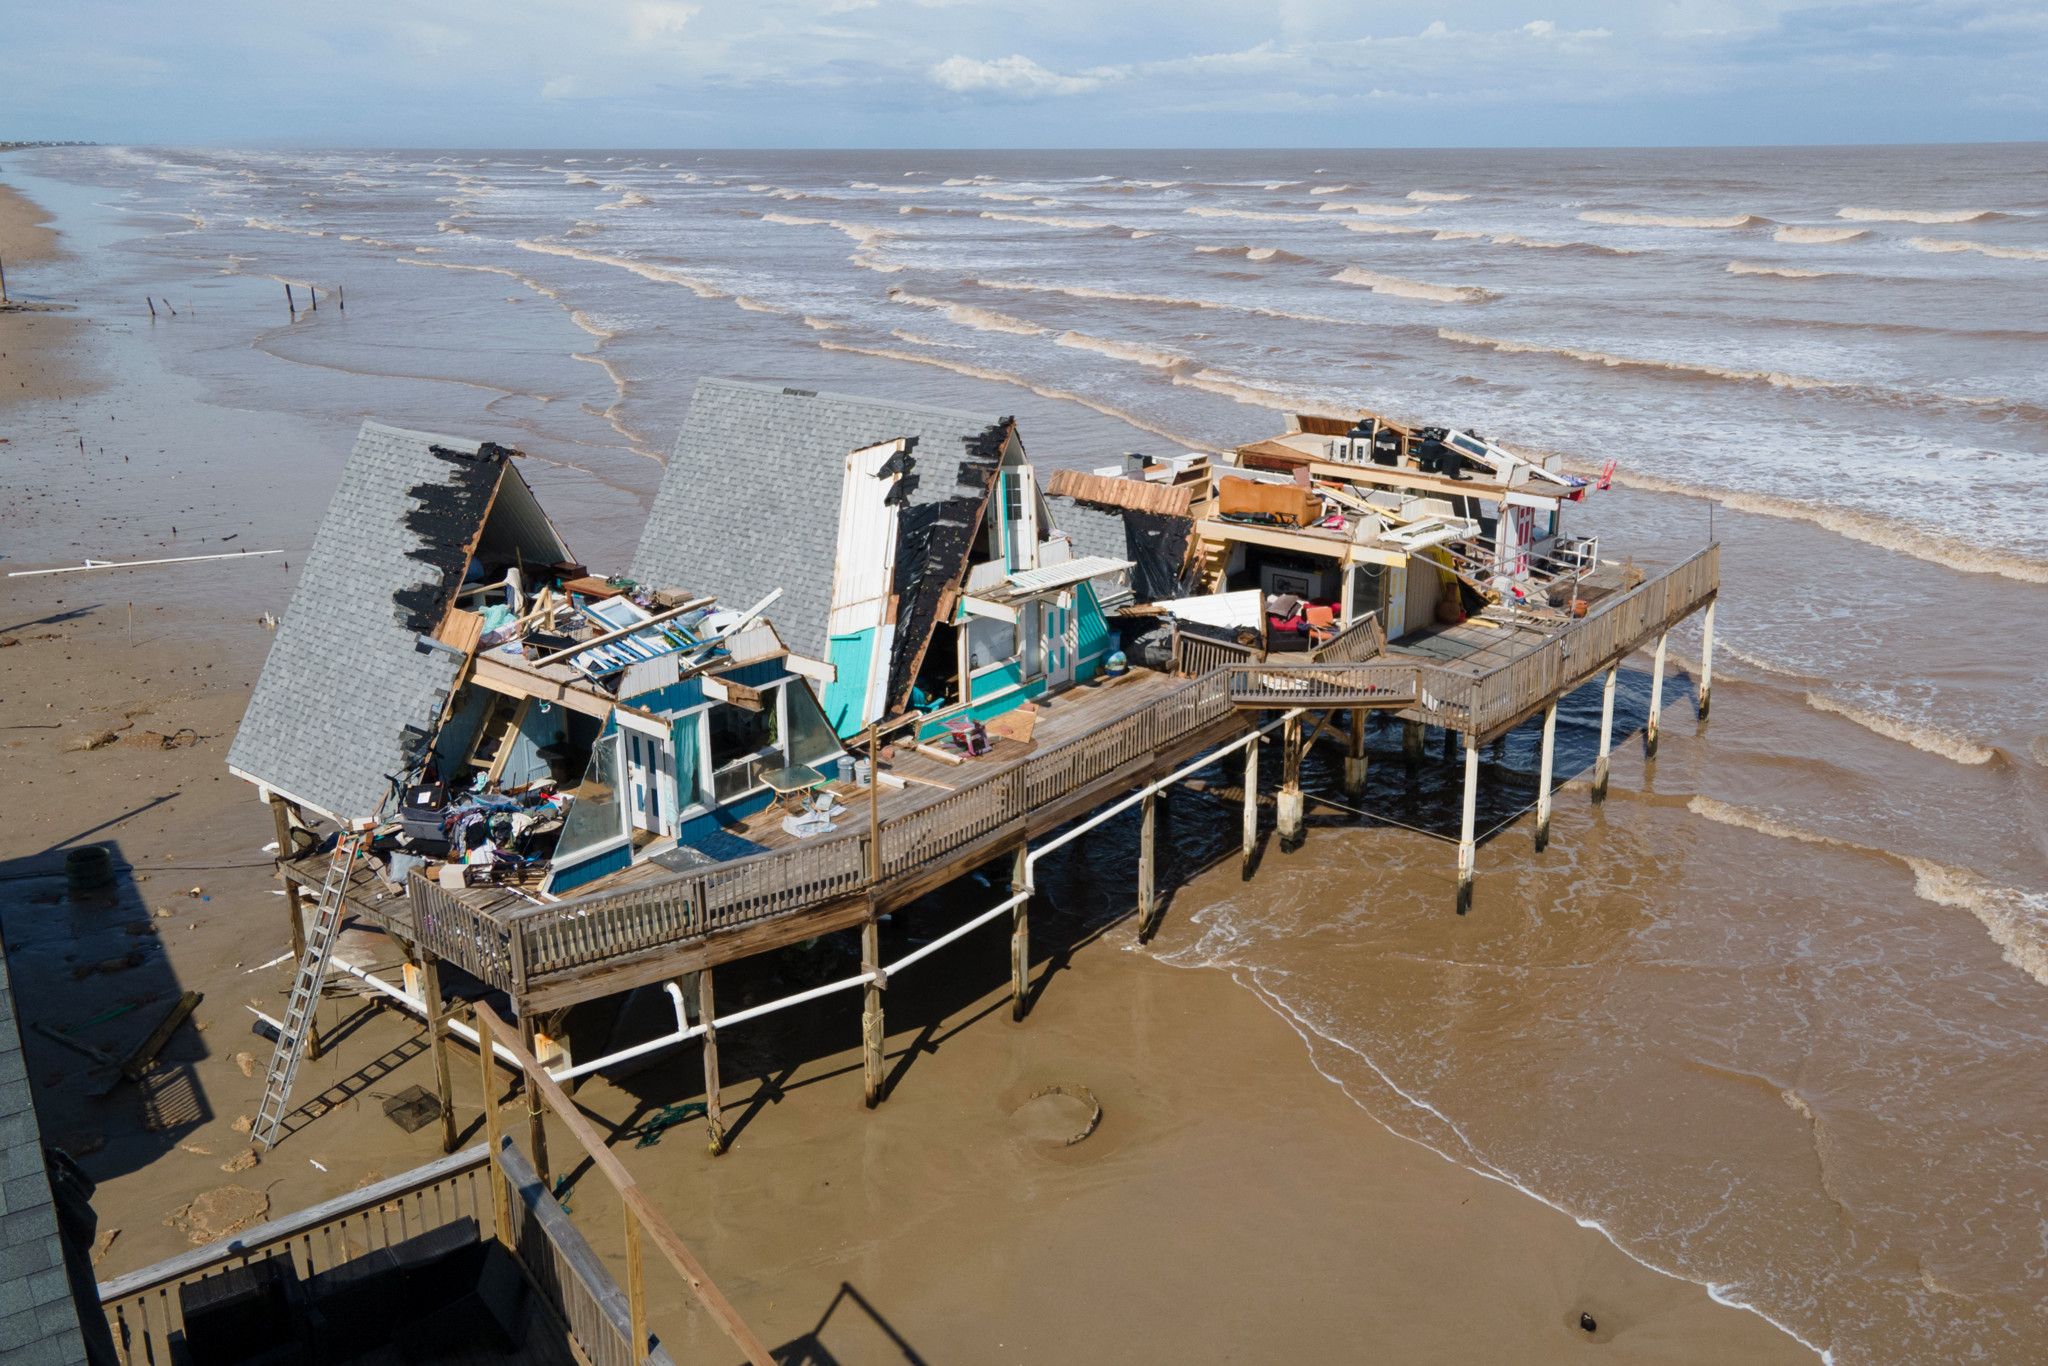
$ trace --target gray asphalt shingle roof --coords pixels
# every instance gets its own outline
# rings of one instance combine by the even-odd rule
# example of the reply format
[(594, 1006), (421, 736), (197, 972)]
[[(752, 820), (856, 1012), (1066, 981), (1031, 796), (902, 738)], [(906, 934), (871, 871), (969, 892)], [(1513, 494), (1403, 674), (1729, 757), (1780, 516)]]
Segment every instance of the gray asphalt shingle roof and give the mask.
[(67, 1272), (58, 1221), (25, 1064), (4, 954), (0, 951), (0, 1360), (25, 1366), (66, 1366), (87, 1359), (78, 1314)]
[(982, 460), (991, 432), (1007, 422), (1001, 417), (717, 378), (700, 380), (632, 563), (631, 576), (643, 583), (716, 595), (726, 607), (745, 608), (778, 586), (786, 590), (770, 614), (790, 649), (823, 659), (833, 586), (844, 458), (852, 451), (898, 437), (916, 437), (907, 503), (918, 508), (985, 494), (988, 467)]
[(477, 441), (410, 431), (365, 421), (320, 528), (228, 756), (230, 769), (332, 816), (351, 820), (373, 815), (408, 752), (406, 727), (432, 728), (462, 661), (444, 651), (421, 649), (417, 637), (433, 631), (457, 587), (507, 463), (501, 450)]

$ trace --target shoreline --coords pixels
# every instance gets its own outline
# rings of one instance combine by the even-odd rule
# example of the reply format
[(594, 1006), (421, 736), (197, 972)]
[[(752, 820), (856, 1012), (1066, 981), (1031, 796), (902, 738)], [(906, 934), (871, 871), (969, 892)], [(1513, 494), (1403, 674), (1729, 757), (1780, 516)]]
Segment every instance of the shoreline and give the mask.
[[(67, 394), (76, 395), (89, 389), (80, 348), (85, 323), (66, 306), (37, 298), (31, 288), (43, 273), (37, 268), (64, 256), (52, 218), (41, 206), (0, 178), (0, 263), (4, 263), (9, 304), (0, 307), (0, 403), (16, 400), (60, 400)], [(0, 159), (0, 175), (7, 163)]]
[[(939, 1358), (985, 1357), (989, 1305), (1014, 1284), (1068, 1282), (1065, 1324), (1044, 1323), (1044, 1303), (1013, 1304), (1006, 1343), (1092, 1316), (1095, 1332), (1131, 1331), (1130, 1305), (1153, 1302), (1158, 1360), (1202, 1359), (1264, 1303), (1288, 1303), (1288, 1317), (1231, 1343), (1248, 1352), (1343, 1354), (1355, 1345), (1356, 1287), (1399, 1287), (1400, 1309), (1367, 1317), (1373, 1337), (1413, 1356), (1561, 1358), (1580, 1340), (1570, 1311), (1599, 1294), (1602, 1321), (1644, 1358), (1694, 1361), (1809, 1357), (1754, 1310), (1717, 1303), (1710, 1289), (1651, 1268), (1540, 1197), (1450, 1161), (1389, 1129), (1322, 1075), (1285, 1019), (1225, 973), (1162, 973), (1141, 955), (1118, 958), (1115, 930), (1060, 969), (1030, 1021), (1017, 1029), (981, 1016), (999, 991), (907, 1009), (891, 1002), (891, 1070), (915, 1057), (901, 1092), (875, 1116), (863, 1116), (841, 1054), (798, 1052), (774, 1038), (760, 1052), (775, 1065), (808, 1060), (753, 1099), (774, 1109), (725, 1159), (667, 1160), (646, 1178), (744, 1309), (776, 1340), (805, 1326), (773, 1310), (798, 1290), (861, 1274), (922, 1306), (912, 1340)], [(130, 868), (183, 864), (194, 851), (238, 866), (205, 875), (211, 900), (177, 912), (164, 958), (178, 979), (210, 993), (204, 1020), (229, 1042), (175, 1058), (214, 1100), (180, 1143), (104, 1180), (102, 1222), (132, 1225), (100, 1272), (124, 1270), (175, 1250), (152, 1224), (166, 1202), (224, 1182), (214, 1169), (241, 1144), (228, 1121), (251, 1110), (261, 1081), (238, 1074), (242, 996), (288, 982), (288, 967), (249, 977), (250, 938), (274, 939), (267, 869), (249, 863), (268, 823), (245, 791), (222, 777), (219, 760), (268, 637), (248, 623), (254, 607), (226, 587), (214, 602), (160, 603), (159, 636), (138, 660), (115, 611), (72, 621), (0, 661), (11, 706), (63, 719), (11, 745), (61, 771), (39, 796), (57, 810), (53, 834), (90, 829), (142, 790), (205, 794), (196, 814), (186, 800), (123, 853)], [(1209, 1200), (1270, 1236), (1280, 1278), (1209, 1287), (1201, 1304), (1161, 1296), (1158, 1273), (1193, 1253), (1185, 1231), (1189, 1185), (1166, 1182), (1151, 1204), (1110, 1198), (1133, 1183), (1207, 1172)], [(1104, 1098), (1109, 1122), (1072, 1163), (1047, 1165), (1003, 1142), (995, 1077), (1077, 1070)], [(349, 1151), (328, 1173), (308, 1172), (286, 1148), (259, 1174), (277, 1213), (353, 1186), (365, 1165), (426, 1161), (431, 1145), (393, 1138), (373, 1105), (328, 1114), (301, 1140), (313, 1155)], [(140, 755), (121, 747), (75, 755), (63, 747), (92, 718), (112, 718), (135, 706), (186, 707), (206, 738), (192, 748)], [(981, 1141), (1001, 1176), (1030, 1186), (1032, 1199), (992, 1205), (963, 1186), (932, 1193), (930, 1177)], [(649, 1102), (692, 1096), (689, 1053), (618, 1085), (586, 1087), (586, 1104), (623, 1123), (643, 1077), (668, 1076)], [(817, 1249), (816, 1209), (788, 1206), (787, 1191), (832, 1180), (856, 1190), (836, 1224), (837, 1252)], [(0, 374), (36, 365), (73, 384), (64, 333), (22, 334)], [(38, 981), (22, 991), (26, 1007), (81, 1012), (120, 981), (95, 975), (84, 986)], [(357, 1065), (417, 1034), (407, 1019), (375, 1014), (338, 1056)], [(61, 578), (13, 591), (14, 606), (72, 616)], [(39, 1102), (59, 1097), (70, 1122), (107, 1119), (45, 1080)], [(247, 414), (189, 400), (195, 425), (255, 421)], [(1000, 1275), (985, 1259), (1021, 1232), (1029, 1244)], [(45, 884), (28, 878), (4, 895), (17, 916)], [(16, 402), (78, 391), (0, 393), (0, 415), (17, 422)], [(894, 1239), (874, 1240), (870, 1206), (895, 1216)], [(944, 1050), (923, 1053), (907, 1026), (945, 1033)], [(420, 1081), (423, 1064), (407, 1062), (379, 1088)], [(191, 673), (190, 696), (163, 695), (159, 683)], [(31, 1043), (39, 1080), (62, 1059)], [(1182, 887), (1188, 902), (1220, 887), (1211, 876)], [(1101, 1338), (1036, 1345), (1083, 1355)], [(729, 1055), (735, 1110), (751, 1103)], [(155, 883), (134, 898), (153, 907), (173, 889)], [(783, 1207), (760, 1225), (742, 1201)], [(1301, 1279), (1324, 1287), (1325, 1298), (1300, 1303)], [(1357, 1166), (1371, 1173), (1369, 1191), (1347, 1189)], [(1471, 1303), (1481, 1285), (1496, 1302), (1490, 1314)], [(457, 1104), (475, 1116), (474, 1076)], [(1076, 1235), (1095, 1254), (1067, 1261)], [(1220, 1247), (1245, 1230), (1216, 1225)], [(585, 1229), (607, 1254), (606, 1225)], [(188, 625), (207, 651), (175, 638)]]

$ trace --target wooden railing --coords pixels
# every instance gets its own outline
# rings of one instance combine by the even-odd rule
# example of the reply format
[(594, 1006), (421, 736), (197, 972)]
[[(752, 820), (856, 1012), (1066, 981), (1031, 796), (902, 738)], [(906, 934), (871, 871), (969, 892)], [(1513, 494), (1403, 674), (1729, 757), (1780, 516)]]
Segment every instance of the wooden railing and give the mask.
[[(1519, 718), (1529, 707), (1568, 688), (1707, 600), (1718, 588), (1718, 546), (1710, 546), (1676, 568), (1612, 600), (1535, 651), (1477, 679), (1436, 664), (1385, 656), (1383, 626), (1371, 613), (1317, 651), (1262, 665), (1255, 650), (1203, 638), (1180, 636), (1176, 662), (1217, 661), (1178, 687), (1059, 745), (880, 822), (880, 880), (903, 877), (1222, 719), (1239, 706), (1400, 705), (1457, 730), (1484, 735)], [(813, 840), (655, 881), (528, 908), (496, 917), (472, 910), (415, 874), (424, 946), (500, 987), (523, 990), (534, 980), (806, 910), (867, 889), (875, 853), (864, 829)]]
[(510, 929), (503, 920), (479, 911), (416, 871), (409, 877), (407, 899), (412, 906), (414, 942), (438, 958), (453, 962), (494, 987), (511, 991), (518, 985), (518, 961)]
[[(547, 974), (580, 969), (632, 953), (796, 912), (861, 891), (869, 884), (869, 835), (860, 830), (758, 854), (690, 874), (522, 910), (507, 919), (525, 982)], [(902, 876), (1017, 821), (1028, 813), (1231, 714), (1225, 672), (1218, 670), (1145, 702), (1087, 733), (880, 822), (882, 880)]]
[(491, 1221), (487, 1149), (480, 1145), (285, 1217), (100, 1284), (100, 1301), (124, 1363), (171, 1363), (171, 1343), (183, 1334), (179, 1287), (273, 1255), (289, 1255), (302, 1278), (471, 1215), (484, 1227)]
[(1355, 663), (1372, 659), (1384, 653), (1386, 642), (1385, 632), (1376, 612), (1366, 614), (1331, 640), (1311, 651), (1309, 657), (1316, 662)]
[(1264, 653), (1260, 648), (1178, 631), (1174, 639), (1173, 673), (1193, 678), (1233, 664), (1260, 660)]

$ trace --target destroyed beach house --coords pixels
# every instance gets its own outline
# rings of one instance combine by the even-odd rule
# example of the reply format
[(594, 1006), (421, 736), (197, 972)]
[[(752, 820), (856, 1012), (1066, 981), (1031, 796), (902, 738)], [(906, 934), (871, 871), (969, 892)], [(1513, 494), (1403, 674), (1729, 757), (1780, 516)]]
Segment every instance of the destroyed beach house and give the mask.
[[(1655, 644), (1645, 740), (1654, 754), (1669, 630), (1706, 609), (1696, 703), (1707, 712), (1719, 548), (1710, 544), (1657, 575), (1607, 562), (1559, 525), (1563, 507), (1597, 486), (1467, 434), (1375, 418), (1292, 418), (1283, 435), (1241, 448), (1230, 465), (1198, 455), (1038, 477), (1011, 419), (714, 378), (700, 382), (627, 578), (598, 579), (573, 560), (503, 449), (366, 424), (229, 757), (274, 802), (299, 963), (255, 1135), (276, 1142), (337, 927), (344, 915), (391, 934), (410, 963), (403, 988), (357, 973), (371, 989), (426, 1017), (445, 1111), (447, 1039), (477, 1034), (450, 1016), (441, 963), (508, 999), (524, 1048), (561, 1083), (682, 1043), (700, 1042), (711, 1147), (723, 1146), (718, 1033), (840, 991), (860, 991), (864, 1087), (870, 1105), (884, 1095), (882, 986), (992, 918), (1009, 920), (1012, 1013), (1026, 1010), (1036, 860), (1134, 807), (1141, 825), (1136, 922), (1144, 935), (1158, 919), (1156, 799), (1205, 770), (1242, 764), (1242, 863), (1249, 876), (1261, 842), (1262, 750), (1277, 751), (1279, 847), (1298, 846), (1306, 829), (1302, 756), (1320, 738), (1345, 746), (1344, 791), (1364, 792), (1369, 717), (1399, 721), (1405, 759), (1420, 762), (1426, 726), (1463, 741), (1464, 799), (1458, 841), (1458, 912), (1472, 903), (1479, 748), (1542, 717), (1536, 848), (1547, 843), (1558, 701), (1597, 679), (1605, 698), (1592, 792), (1604, 797), (1620, 663)], [(861, 972), (718, 1017), (713, 969), (838, 932), (858, 932)], [(885, 962), (880, 922), (966, 873), (1007, 865), (1007, 897)], [(565, 1036), (570, 1008), (648, 988), (668, 995), (674, 1029), (630, 1044), (593, 1018), (612, 1052), (578, 1059)], [(297, 845), (290, 810), (341, 825), (332, 855)], [(537, 1169), (547, 1170), (538, 1109), (528, 1125)]]

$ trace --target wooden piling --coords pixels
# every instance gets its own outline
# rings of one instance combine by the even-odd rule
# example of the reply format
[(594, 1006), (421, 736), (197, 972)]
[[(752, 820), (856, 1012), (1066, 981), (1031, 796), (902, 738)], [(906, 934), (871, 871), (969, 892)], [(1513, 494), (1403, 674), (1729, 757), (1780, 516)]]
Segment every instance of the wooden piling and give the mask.
[(1363, 796), (1367, 783), (1367, 761), (1365, 747), (1365, 726), (1366, 710), (1354, 707), (1350, 714), (1350, 727), (1349, 744), (1344, 767), (1344, 790), (1349, 797), (1355, 800)]
[(1422, 723), (1410, 720), (1402, 723), (1403, 736), (1402, 743), (1404, 768), (1408, 777), (1413, 778), (1419, 774), (1425, 751), (1424, 727)]
[(1708, 603), (1704, 611), (1703, 622), (1701, 669), (1698, 682), (1696, 712), (1698, 721), (1704, 722), (1708, 719), (1712, 683), (1715, 616), (1718, 598)]
[(478, 1037), (478, 1053), (481, 1076), (483, 1112), (489, 1150), (493, 1158), (490, 1182), (498, 1241), (506, 1248), (515, 1247), (510, 1214), (510, 1195), (502, 1172), (496, 1168), (496, 1160), (504, 1145), (495, 1068), (496, 1061), (490, 1012), (486, 1009), (473, 1009), (471, 1018)]
[(1591, 798), (1596, 805), (1605, 801), (1608, 788), (1613, 717), (1619, 665), (1610, 666), (1604, 678), (1599, 746), (1595, 764)]
[(1536, 831), (1534, 844), (1535, 852), (1540, 853), (1546, 849), (1549, 841), (1551, 810), (1551, 797), (1557, 713), (1557, 702), (1554, 698), (1545, 708), (1542, 732)]
[(346, 307), (345, 300), (345, 291), (343, 286), (337, 285), (336, 288), (337, 302), (339, 310), (345, 312)]
[(288, 310), (295, 319), (297, 311), (295, 299), (291, 287), (289, 283), (284, 283), (284, 291), (287, 296)]
[[(521, 1089), (529, 1120), (529, 1142), (533, 1165), (544, 1189), (552, 1187), (545, 1129), (545, 1100), (539, 1088), (528, 1081)], [(530, 1009), (521, 1009), (519, 1025), (522, 1046), (529, 1057), (535, 1056), (536, 1022)]]
[(883, 1100), (885, 1031), (882, 998), (885, 980), (881, 974), (878, 919), (871, 913), (861, 928), (861, 952), (863, 972), (871, 975), (863, 990), (862, 1036), (865, 1107), (873, 1109)]
[[(1011, 959), (1012, 1021), (1023, 1021), (1027, 1010), (1029, 960), (1029, 928), (1028, 921), (1029, 901), (1027, 897), (1012, 908)], [(1013, 857), (1011, 884), (1013, 894), (1022, 893), (1026, 888), (1028, 873), (1028, 846), (1020, 844)]]
[(1458, 864), (1457, 914), (1466, 915), (1471, 906), (1476, 857), (1475, 827), (1479, 756), (1475, 737), (1467, 735), (1464, 744), (1464, 784)]
[(149, 311), (152, 321), (156, 320), (157, 316), (153, 300), (150, 296), (146, 296), (145, 301)]
[(1250, 879), (1256, 854), (1258, 826), (1257, 798), (1259, 783), (1259, 740), (1255, 737), (1245, 745), (1243, 793), (1241, 878)]
[(648, 1336), (640, 1222), (631, 1203), (625, 1203), (623, 1209), (627, 1271), (627, 1286), (629, 1317), (629, 1361), (643, 1361), (647, 1354)]
[(1138, 938), (1141, 943), (1150, 939), (1158, 912), (1156, 884), (1157, 858), (1157, 793), (1149, 793), (1141, 800), (1141, 822), (1137, 896)]
[(437, 1095), (441, 1108), (441, 1134), (444, 1153), (455, 1153), (458, 1143), (448, 1053), (446, 1015), (442, 994), (438, 957), (420, 950), (421, 988), (424, 1001)]
[(0, 304), (8, 303), (4, 264), (4, 258), (0, 258)]
[[(277, 847), (278, 876), (283, 890), (288, 919), (288, 930), (294, 964), (303, 964), (306, 948), (306, 932), (304, 908), (300, 887), (284, 875), (284, 866), (292, 854), (290, 808), (283, 799), (273, 795), (269, 798)], [(318, 1060), (322, 1053), (316, 1011), (308, 1014), (306, 1029), (305, 1058)]]
[(1668, 631), (1659, 632), (1653, 658), (1652, 687), (1645, 733), (1645, 758), (1654, 758), (1658, 748), (1661, 699), (1668, 643)]
[(1291, 853), (1299, 848), (1305, 839), (1305, 812), (1303, 795), (1300, 785), (1301, 740), (1299, 718), (1291, 713), (1283, 723), (1282, 734), (1283, 763), (1282, 784), (1277, 801), (1279, 843), (1282, 851)]
[(712, 969), (706, 967), (698, 972), (699, 1019), (703, 1029), (703, 1063), (705, 1082), (705, 1107), (710, 1151), (715, 1155), (722, 1154), (726, 1147), (726, 1133), (723, 1125), (719, 1091), (719, 1072)]

